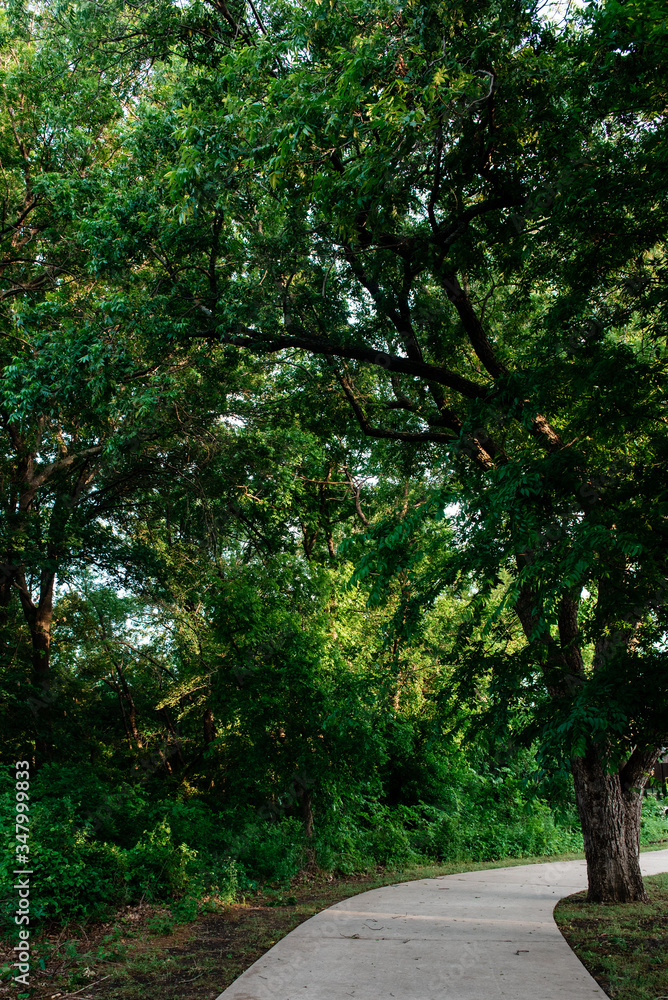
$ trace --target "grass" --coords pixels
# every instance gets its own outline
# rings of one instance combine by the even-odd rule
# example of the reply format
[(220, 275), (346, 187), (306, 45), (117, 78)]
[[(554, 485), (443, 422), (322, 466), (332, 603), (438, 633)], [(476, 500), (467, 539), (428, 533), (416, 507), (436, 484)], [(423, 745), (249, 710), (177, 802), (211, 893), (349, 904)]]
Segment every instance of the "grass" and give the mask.
[[(196, 918), (179, 923), (170, 908), (145, 904), (120, 910), (105, 924), (72, 925), (56, 932), (45, 932), (34, 938), (34, 962), (31, 974), (30, 1000), (213, 1000), (259, 957), (301, 922), (336, 902), (365, 891), (393, 883), (469, 871), (583, 858), (582, 854), (573, 852), (541, 857), (507, 858), (489, 862), (462, 862), (384, 869), (361, 875), (338, 876), (322, 872), (302, 872), (288, 885), (266, 884), (244, 900), (230, 905), (213, 898), (202, 900)], [(661, 966), (664, 984), (661, 990), (645, 994), (609, 994), (623, 1000), (646, 1000), (668, 995), (665, 964)], [(0, 996), (17, 1000), (22, 994), (6, 978), (0, 985)], [(14, 961), (6, 949), (1, 958), (6, 962)], [(663, 924), (664, 950), (668, 925)], [(582, 907), (577, 901), (573, 906), (579, 915)], [(668, 900), (668, 880), (663, 886)], [(658, 936), (648, 931), (649, 938)]]
[[(34, 939), (34, 962), (31, 974), (31, 1000), (182, 1000), (213, 1000), (276, 942), (309, 917), (340, 900), (388, 884), (467, 871), (580, 858), (578, 853), (530, 858), (508, 858), (490, 862), (462, 862), (377, 870), (367, 874), (339, 876), (321, 872), (302, 872), (288, 885), (267, 884), (239, 903), (223, 904), (214, 898), (203, 901), (196, 919), (178, 924), (169, 908), (144, 905), (119, 910), (108, 924), (71, 925), (54, 933), (45, 932)], [(16, 986), (5, 979), (0, 986), (0, 996), (19, 1000)], [(1, 955), (5, 962), (13, 961), (7, 950)]]
[(607, 995), (615, 1000), (668, 1000), (668, 873), (644, 878), (650, 900), (650, 904), (590, 904), (586, 902), (586, 893), (579, 893), (561, 900), (557, 905), (554, 915), (561, 932), (575, 953)]

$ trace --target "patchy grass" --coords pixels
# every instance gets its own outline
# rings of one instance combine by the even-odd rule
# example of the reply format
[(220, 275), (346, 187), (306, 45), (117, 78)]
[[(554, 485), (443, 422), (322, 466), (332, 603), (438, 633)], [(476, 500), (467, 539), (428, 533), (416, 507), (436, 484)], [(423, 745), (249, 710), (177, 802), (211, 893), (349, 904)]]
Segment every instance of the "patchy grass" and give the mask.
[[(171, 909), (146, 904), (119, 910), (108, 924), (72, 925), (53, 933), (45, 932), (32, 940), (34, 961), (31, 973), (30, 1000), (167, 1000), (213, 1000), (269, 948), (304, 920), (338, 901), (387, 884), (466, 871), (579, 858), (581, 854), (571, 853), (546, 857), (502, 859), (485, 863), (465, 862), (377, 870), (368, 874), (339, 876), (321, 872), (302, 872), (288, 885), (268, 884), (238, 903), (224, 904), (214, 898), (202, 901), (196, 920), (178, 924)], [(18, 998), (19, 990), (5, 978), (0, 987), (0, 997)], [(5, 944), (2, 959), (5, 964), (13, 961)]]
[(561, 900), (555, 910), (555, 919), (563, 935), (578, 957), (608, 996), (616, 1000), (668, 1000), (668, 873), (644, 878), (650, 900), (650, 904), (587, 904), (586, 893), (579, 893)]
[[(384, 885), (462, 872), (583, 858), (575, 852), (541, 857), (501, 859), (493, 862), (462, 862), (377, 870), (368, 874), (340, 876), (322, 872), (302, 872), (288, 885), (266, 884), (251, 896), (231, 905), (212, 898), (201, 900), (197, 917), (181, 924), (169, 908), (145, 904), (117, 911), (112, 921), (102, 924), (73, 925), (55, 932), (46, 931), (32, 939), (34, 959), (31, 975), (30, 1000), (213, 1000), (269, 948), (304, 920), (338, 901)], [(0, 996), (15, 999), (24, 994), (5, 978), (0, 985)], [(645, 1000), (668, 995), (666, 987), (652, 994), (629, 995), (623, 1000)], [(0, 964), (14, 961), (6, 944), (0, 954)]]

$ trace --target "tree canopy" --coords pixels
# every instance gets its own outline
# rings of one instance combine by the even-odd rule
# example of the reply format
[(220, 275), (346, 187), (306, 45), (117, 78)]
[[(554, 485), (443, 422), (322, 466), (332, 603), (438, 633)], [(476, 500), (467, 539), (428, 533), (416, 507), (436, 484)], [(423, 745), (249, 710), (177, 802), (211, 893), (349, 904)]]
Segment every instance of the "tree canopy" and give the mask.
[[(159, 677), (165, 695), (153, 700), (161, 713), (181, 769), (198, 773), (202, 760), (217, 759), (225, 795), (258, 798), (291, 781), (295, 808), (312, 832), (314, 799), (410, 756), (394, 735), (379, 738), (376, 711), (391, 705), (393, 720), (411, 703), (412, 739), (424, 739), (423, 715), (445, 754), (443, 719), (500, 739), (540, 740), (547, 772), (556, 760), (570, 762), (594, 901), (644, 898), (638, 861), (642, 791), (668, 734), (666, 681), (666, 22), (659, 5), (599, 0), (552, 21), (537, 3), (508, 1), (113, 4), (48, 3), (5, 15), (1, 138), (6, 193), (3, 201), (3, 573), (1, 595), (6, 669), (14, 669), (11, 651), (23, 627), (15, 614), (17, 596), (33, 643), (33, 683), (44, 684), (57, 573), (70, 582), (58, 651), (67, 686), (104, 684), (121, 708), (125, 734), (137, 750), (137, 704)], [(199, 717), (203, 744), (189, 762), (184, 720)], [(234, 782), (245, 754), (256, 762), (252, 788)], [(154, 609), (157, 622), (137, 638), (127, 624)], [(48, 759), (56, 743), (36, 735), (38, 756)], [(350, 589), (369, 604), (365, 611), (350, 604)]]

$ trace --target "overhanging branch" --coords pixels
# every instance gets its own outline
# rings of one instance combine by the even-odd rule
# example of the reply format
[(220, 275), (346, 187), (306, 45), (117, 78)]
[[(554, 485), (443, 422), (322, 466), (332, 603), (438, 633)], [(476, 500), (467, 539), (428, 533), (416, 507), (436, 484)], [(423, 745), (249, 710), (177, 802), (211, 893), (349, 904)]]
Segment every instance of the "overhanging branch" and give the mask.
[(354, 391), (352, 384), (348, 378), (337, 371), (337, 378), (341, 385), (362, 430), (368, 436), (383, 439), (389, 439), (416, 442), (446, 442), (450, 443), (454, 440), (453, 436), (437, 432), (414, 432), (375, 427), (371, 425)]
[(446, 368), (389, 354), (364, 345), (338, 344), (300, 335), (281, 336), (270, 340), (250, 328), (243, 328), (243, 334), (201, 334), (209, 339), (217, 338), (221, 343), (250, 348), (260, 353), (272, 353), (289, 348), (295, 348), (319, 355), (360, 361), (369, 363), (388, 372), (410, 375), (443, 385), (470, 399), (485, 399), (492, 389), (471, 381)]

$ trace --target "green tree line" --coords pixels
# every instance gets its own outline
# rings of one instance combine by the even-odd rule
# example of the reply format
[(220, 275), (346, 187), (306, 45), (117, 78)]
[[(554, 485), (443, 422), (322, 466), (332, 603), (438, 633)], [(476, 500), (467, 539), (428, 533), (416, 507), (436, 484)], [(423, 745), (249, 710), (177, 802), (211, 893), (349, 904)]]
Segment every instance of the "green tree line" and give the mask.
[[(175, 806), (223, 815), (228, 834), (206, 848), (262, 872), (244, 853), (296, 822), (305, 863), (350, 865), (419, 850), (441, 856), (555, 849), (569, 840), (577, 810), (593, 901), (644, 899), (638, 856), (643, 788), (668, 737), (665, 670), (666, 26), (660, 5), (600, 0), (553, 21), (533, 2), (338, 2), (96, 4), (5, 4), (2, 14), (1, 214), (2, 486), (0, 597), (4, 755), (31, 758), (43, 787), (45, 828), (69, 831), (81, 850), (157, 851)], [(66, 760), (84, 769), (96, 791), (69, 801), (67, 819), (49, 811), (49, 783), (61, 793)], [(88, 807), (123, 781), (141, 819), (122, 829), (118, 804), (103, 818)], [(503, 850), (490, 833), (501, 809), (513, 834)], [(481, 844), (474, 844), (478, 811), (489, 817)], [(153, 823), (150, 849), (136, 838)]]

